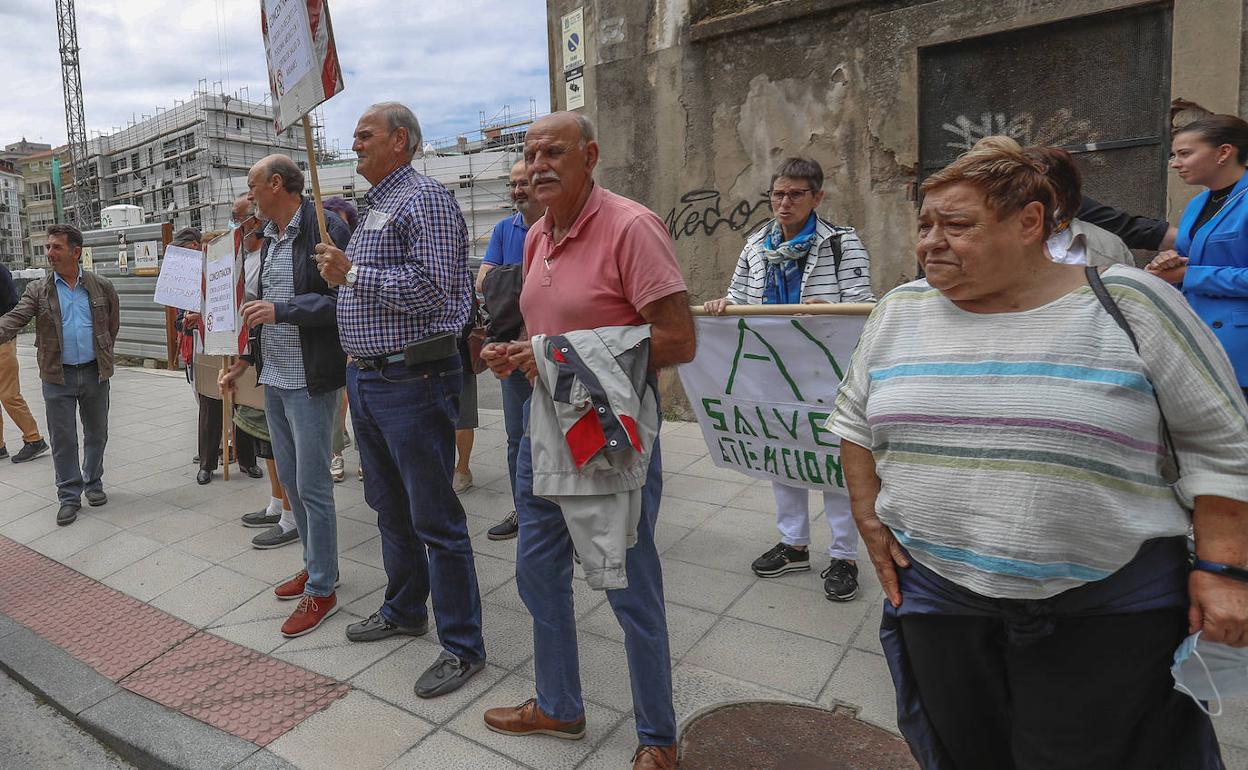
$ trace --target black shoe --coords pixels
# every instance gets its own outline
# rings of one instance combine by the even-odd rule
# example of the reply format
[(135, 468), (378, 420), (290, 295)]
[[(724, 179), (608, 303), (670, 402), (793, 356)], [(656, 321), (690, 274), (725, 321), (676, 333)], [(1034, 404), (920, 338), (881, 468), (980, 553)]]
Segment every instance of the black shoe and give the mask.
[(828, 567), (820, 574), (824, 581), (824, 588), (827, 599), (831, 601), (848, 602), (856, 598), (858, 591), (858, 566), (844, 559), (832, 559)]
[(0, 459), (8, 458), (9, 454), (6, 446), (0, 444)]
[(504, 519), (487, 531), (487, 535), (488, 539), (497, 541), (511, 539), (516, 537), (518, 533), (518, 515), (516, 511), (511, 511)]
[(428, 631), (428, 620), (417, 628), (408, 628), (396, 625), (388, 620), (378, 611), (369, 616), (366, 620), (349, 625), (346, 630), (346, 635), (349, 640), (355, 642), (362, 642), (375, 641), (398, 635), (405, 635), (417, 637), (425, 635)]
[(251, 539), (254, 548), (264, 550), (277, 548), (298, 541), (300, 537), (296, 527), (288, 531), (283, 530), (280, 525), (275, 525)]
[(414, 691), (418, 697), (428, 699), (451, 693), (459, 689), (473, 676), (484, 668), (485, 662), (466, 663), (450, 652), (443, 650), (435, 662), (420, 676), (415, 684)]
[(73, 523), (76, 519), (81, 505), (71, 504), (62, 504), (59, 509), (56, 518), (56, 522), (58, 526), (65, 526)]
[(200, 457), (197, 453), (193, 458), (191, 462), (192, 464), (199, 465), (200, 461)]
[(808, 550), (799, 549), (781, 542), (753, 562), (751, 568), (755, 574), (761, 577), (775, 577), (791, 571), (810, 570)]
[(200, 469), (196, 476), (196, 480), (199, 485), (207, 485), (212, 479), (213, 474), (212, 471)]
[(103, 490), (87, 490), (84, 494), (89, 505), (95, 507), (102, 506), (108, 502), (108, 498), (106, 494)]
[(25, 442), (23, 448), (10, 458), (13, 463), (21, 463), (29, 461), (47, 452), (49, 447), (45, 440), (41, 439), (34, 442)]
[(270, 514), (267, 508), (260, 511), (245, 514), (240, 518), (243, 526), (251, 528), (262, 528), (266, 529), (278, 524), (281, 518), (281, 514)]
[(254, 479), (258, 479), (263, 478), (263, 471), (257, 466), (250, 467), (240, 467), (241, 472)]

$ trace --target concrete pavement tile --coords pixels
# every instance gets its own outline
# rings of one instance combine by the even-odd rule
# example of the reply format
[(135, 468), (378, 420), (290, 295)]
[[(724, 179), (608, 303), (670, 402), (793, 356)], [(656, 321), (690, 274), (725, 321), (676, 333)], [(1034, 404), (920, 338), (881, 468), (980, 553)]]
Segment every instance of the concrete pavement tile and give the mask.
[(256, 745), (130, 692), (123, 690), (80, 713), (78, 718), (88, 729), (141, 766), (150, 767), (174, 767), (189, 770), (224, 770), (235, 766), (256, 752)]
[(118, 527), (103, 521), (93, 515), (96, 509), (84, 505), (79, 513), (78, 520), (68, 527), (60, 527), (46, 535), (27, 544), (32, 549), (54, 560), (62, 562), (69, 557), (87, 547), (105, 540), (121, 531)]
[(296, 766), (279, 757), (266, 749), (260, 749), (242, 762), (234, 766), (233, 770), (299, 770)]
[(838, 704), (846, 704), (857, 707), (860, 720), (879, 726), (897, 734), (895, 691), (885, 658), (881, 656), (851, 648), (840, 662), (828, 686), (818, 699), (821, 706), (831, 708)]
[(267, 584), (218, 566), (212, 566), (163, 593), (149, 603), (154, 606), (182, 619), (199, 628), (210, 625), (213, 621), (229, 613), (268, 589)]
[(490, 540), (483, 534), (485, 530), (502, 520), (504, 515), (511, 510), (510, 507), (495, 518), (487, 521), (479, 517), (473, 517), (473, 521), (481, 525), (482, 534), (474, 535), (472, 539), (473, 548), (476, 553), (515, 563), (516, 559), (516, 539), (503, 540), (499, 541)]
[(440, 730), (430, 735), (389, 766), (387, 770), (428, 770), (433, 767), (442, 770), (528, 770), (526, 767), (455, 734), (444, 730)]
[(220, 478), (215, 478), (208, 486), (217, 487), (213, 496), (205, 500), (186, 506), (192, 512), (209, 516), (221, 522), (238, 523), (242, 515), (266, 507), (270, 498), (270, 486), (262, 481), (253, 480), (248, 477), (240, 479), (237, 469), (232, 469), (231, 480), (227, 482)]
[(483, 714), (489, 708), (515, 706), (534, 696), (533, 683), (523, 677), (512, 675), (504, 679), (475, 702), (462, 711), (448, 726), (451, 731), (524, 764), (544, 770), (572, 770), (592, 751), (595, 741), (606, 735), (623, 715), (604, 706), (587, 704), (587, 737), (581, 740), (571, 741), (542, 735), (521, 737), (501, 735), (490, 730), (484, 725)]
[(336, 590), (338, 601), (344, 605), (348, 604), (371, 593), (387, 584), (387, 578), (384, 570), (357, 562), (349, 560), (339, 560), (339, 572), (341, 584)]
[(851, 643), (852, 648), (876, 654), (883, 655), (883, 651), (879, 636), (882, 613), (882, 599), (878, 598), (870, 603), (874, 606), (865, 616)]
[(234, 643), (268, 654), (288, 640), (279, 633), (285, 616), (258, 620), (239, 624), (213, 627), (209, 629), (211, 633)]
[(707, 503), (721, 506), (735, 499), (748, 486), (748, 482), (729, 480), (708, 483), (707, 479), (685, 474), (678, 474), (664, 477), (664, 498), (671, 497)]
[(165, 549), (132, 563), (105, 578), (102, 582), (141, 601), (147, 602), (188, 580), (212, 566), (209, 562), (169, 549)]
[(790, 695), (694, 665), (683, 661), (673, 669), (673, 698), (678, 724), (683, 728), (691, 717), (705, 708), (723, 703), (747, 700), (777, 700), (791, 702), (810, 702)]
[(1248, 698), (1232, 698), (1224, 700), (1223, 714), (1213, 720), (1220, 741), (1224, 744), (1229, 744), (1248, 750)]
[[(175, 507), (190, 509), (230, 495), (239, 490), (242, 486), (235, 486), (235, 481), (226, 482), (221, 477), (221, 472), (219, 468), (214, 473), (213, 481), (205, 485), (200, 485), (194, 480), (193, 475), (189, 476), (186, 482), (168, 490), (152, 493), (152, 497), (163, 501)], [(255, 480), (247, 479), (248, 483), (260, 484)], [(208, 514), (199, 514), (209, 518), (215, 518)], [(263, 488), (267, 490), (267, 482)], [(245, 512), (245, 508), (238, 514)]]
[(168, 506), (167, 512), (146, 522), (129, 528), (130, 532), (152, 539), (167, 545), (177, 542), (219, 525), (217, 520), (209, 516), (180, 509), (156, 498), (152, 498), (155, 505)]
[(690, 533), (693, 529), (674, 524), (660, 519), (655, 532), (655, 543), (658, 553), (662, 554)]
[(386, 767), (405, 753), (433, 729), (431, 724), (358, 690), (353, 691), (305, 721), (266, 747), (273, 753), (306, 770), (340, 770), (344, 768), (367, 770)]
[(772, 508), (760, 510), (726, 506), (701, 525), (700, 530), (712, 530), (728, 534), (734, 534), (741, 538), (754, 542), (759, 546), (759, 554), (779, 541), (780, 537), (776, 524), (776, 517), (773, 504)]
[(709, 454), (704, 456), (681, 471), (682, 475), (693, 476), (718, 482), (750, 483), (753, 477), (744, 477), (742, 473), (734, 469), (716, 466)]
[[(348, 559), (376, 568), (384, 570), (384, 564), (382, 559), (380, 534), (348, 549), (343, 549), (340, 544), (339, 548), (341, 558)], [(350, 519), (343, 519), (340, 515), (339, 520), (340, 525)]]
[(466, 513), (483, 517), (489, 519), (498, 520), (515, 507), (508, 483), (504, 488), (497, 490), (483, 488), (474, 488), (460, 498)]
[(114, 486), (106, 489), (109, 497), (108, 505), (90, 509), (93, 517), (123, 529), (130, 529), (154, 520), (167, 514), (180, 510), (169, 506), (161, 501), (150, 499), (121, 486)]
[[(722, 614), (756, 579), (752, 573), (730, 572), (665, 558), (663, 562), (664, 590), (666, 601), (718, 614)], [(688, 537), (697, 537), (695, 532)]]
[(97, 580), (101, 580), (120, 569), (161, 549), (162, 544), (147, 538), (122, 531), (83, 549), (63, 560), (63, 564)]
[(340, 646), (284, 652), (280, 650), (274, 651), (273, 656), (293, 664), (342, 681), (348, 680), (398, 647), (408, 642), (394, 638), (370, 643), (346, 643)]
[[(577, 640), (583, 696), (622, 713), (631, 712), (633, 707), (629, 670), (623, 643), (593, 634), (578, 633)], [(521, 674), (531, 680), (535, 680), (534, 661), (531, 659), (516, 669), (516, 674)]]
[[(716, 621), (717, 616), (711, 613), (673, 603), (666, 606), (671, 654), (674, 659), (678, 659), (689, 651), (706, 633)], [(590, 615), (578, 622), (578, 629), (610, 639), (622, 644), (624, 640), (624, 634), (609, 603), (605, 603), (594, 610)]]
[(14, 623), (16, 628), (4, 636), (0, 649), (0, 666), (65, 712), (74, 715), (118, 692), (120, 688), (112, 681), (29, 629)]
[(726, 571), (740, 570), (748, 573), (751, 563), (769, 547), (754, 540), (748, 540), (734, 532), (711, 528), (705, 523), (665, 552), (664, 561), (677, 560)]
[(278, 627), (293, 610), (290, 602), (280, 601), (269, 590), (261, 593), (232, 611), (218, 618), (208, 629), (215, 631), (215, 627), (234, 626), (254, 621), (278, 619)]
[(635, 721), (631, 714), (626, 714), (610, 733), (607, 739), (598, 744), (590, 755), (578, 766), (578, 770), (616, 770), (631, 767), (632, 758), (639, 742), (637, 734)]
[(414, 694), (414, 682), (436, 658), (440, 648), (422, 639), (397, 651), (360, 672), (351, 680), (351, 684), (420, 717), (429, 722), (440, 725), (444, 724), (507, 675), (507, 670), (488, 664), (459, 690), (451, 694), (431, 699), (421, 699)]
[(708, 453), (708, 447), (701, 433), (695, 436), (683, 435), (677, 431), (668, 430), (668, 426), (679, 426), (674, 422), (666, 422), (661, 433), (660, 445), (663, 456), (665, 471), (668, 470), (667, 463), (668, 452), (686, 454), (701, 457), (706, 457)]
[[(674, 525), (687, 528), (695, 528), (699, 526), (720, 509), (721, 504), (691, 500), (667, 494), (666, 489), (667, 483), (665, 479), (665, 491), (659, 511), (657, 528), (661, 529), (667, 525)], [(701, 480), (700, 484), (706, 484), (705, 480)]]
[(879, 605), (859, 600), (846, 603), (830, 602), (820, 593), (776, 584), (759, 579), (726, 612), (730, 616), (828, 641), (844, 644), (848, 642), (868, 614), (879, 609)]
[(533, 656), (533, 621), (527, 611), (518, 611), (483, 602), (482, 615), (482, 631), (486, 648), (487, 659), (494, 664), (510, 670), (516, 667)]
[(53, 501), (57, 499), (57, 492), (55, 484), (55, 473), (48, 454), (43, 457), (25, 464), (0, 463), (0, 481), (8, 485), (34, 494)]
[[(189, 484), (195, 486), (195, 466), (188, 464), (179, 471), (176, 467), (166, 472), (150, 475), (120, 484), (125, 488), (144, 496), (155, 496), (173, 490), (180, 489)], [(164, 501), (172, 507), (179, 508), (186, 507), (171, 501)]]
[(25, 626), (10, 618), (6, 615), (0, 612), (0, 637), (6, 636), (20, 629), (25, 629)]
[(275, 586), (304, 568), (302, 549), (295, 543), (276, 549), (261, 550), (250, 546), (250, 539), (247, 534), (253, 537), (264, 530), (250, 529), (237, 525), (237, 529), (247, 538), (248, 549), (238, 555), (223, 562), (223, 566)]
[(810, 700), (817, 698), (831, 675), (842, 650), (838, 645), (770, 627), (724, 617), (685, 657), (685, 662)]
[(365, 503), (360, 503), (353, 505), (346, 506), (339, 500), (336, 504), (337, 515), (340, 520), (344, 519), (348, 519), (365, 524), (369, 524), (375, 527), (377, 524), (377, 515), (375, 511)]
[(252, 536), (262, 530), (245, 529), (234, 522), (222, 523), (178, 541), (172, 545), (177, 550), (194, 555), (211, 562), (220, 564), (252, 548), (250, 541)]
[(1226, 770), (1248, 770), (1248, 749), (1231, 746), (1222, 744), (1222, 755)]
[(344, 611), (366, 618), (379, 609), (384, 601), (385, 595), (385, 586), (369, 594), (344, 605)]
[(679, 474), (686, 468), (705, 457), (705, 453), (696, 454), (673, 450), (668, 444), (668, 440), (664, 439), (661, 446), (662, 458), (662, 466), (665, 476)]
[(48, 505), (49, 501), (43, 497), (6, 485), (0, 485), (0, 525), (6, 524), (24, 516)]
[(337, 545), (340, 553), (347, 551), (373, 538), (379, 537), (379, 531), (375, 523), (360, 522), (350, 519), (341, 519), (337, 519)]
[[(516, 567), (514, 561), (509, 561), (481, 554), (474, 554), (474, 560), (480, 594), (487, 594), (515, 577)], [(514, 544), (515, 540), (509, 541)]]
[(0, 527), (0, 534), (20, 543), (28, 544), (58, 529), (55, 519), (59, 506), (52, 503)]
[[(378, 645), (383, 646), (387, 651), (391, 651), (410, 641), (413, 637), (399, 636), (377, 642), (363, 643), (354, 643), (347, 640), (345, 631), (348, 625), (358, 622), (363, 618), (348, 612), (344, 609), (327, 618), (316, 631), (303, 636), (284, 640), (276, 652), (289, 653), (331, 647), (351, 646), (362, 649)], [(279, 602), (283, 609), (282, 620), (295, 610), (298, 603), (294, 601)]]

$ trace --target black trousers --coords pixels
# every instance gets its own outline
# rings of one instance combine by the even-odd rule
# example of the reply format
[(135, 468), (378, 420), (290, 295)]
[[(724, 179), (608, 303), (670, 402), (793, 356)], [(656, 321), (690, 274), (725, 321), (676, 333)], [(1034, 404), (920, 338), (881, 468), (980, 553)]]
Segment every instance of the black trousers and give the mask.
[(1174, 690), (1169, 668), (1173, 653), (1186, 634), (1186, 614), (1177, 608), (1128, 614), (1057, 619), (1053, 633), (1025, 644), (1009, 643), (1002, 619), (944, 615), (918, 615), (901, 617), (904, 644), (924, 707), (957, 770), (1190, 770), (1198, 770), (1182, 757), (1191, 757), (1190, 743), (1207, 739), (1210, 726), (1193, 701)]
[[(221, 443), (223, 427), (223, 401), (200, 394), (198, 399), (199, 403), (198, 422), (198, 440), (200, 464), (200, 469), (212, 471), (218, 467), (218, 454), (221, 450)], [(257, 462), (254, 439), (244, 431), (236, 430), (235, 435), (237, 461), (242, 469), (255, 467)]]

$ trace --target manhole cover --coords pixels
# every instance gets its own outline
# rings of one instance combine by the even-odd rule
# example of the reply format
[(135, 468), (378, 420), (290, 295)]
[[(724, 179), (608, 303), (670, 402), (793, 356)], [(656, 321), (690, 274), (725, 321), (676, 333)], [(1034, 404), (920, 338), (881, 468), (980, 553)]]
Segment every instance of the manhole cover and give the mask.
[(864, 723), (843, 710), (831, 711), (796, 704), (748, 702), (728, 705), (714, 709), (696, 718), (682, 730), (680, 767), (684, 770), (849, 770), (915, 770), (917, 766), (903, 740), (884, 730)]

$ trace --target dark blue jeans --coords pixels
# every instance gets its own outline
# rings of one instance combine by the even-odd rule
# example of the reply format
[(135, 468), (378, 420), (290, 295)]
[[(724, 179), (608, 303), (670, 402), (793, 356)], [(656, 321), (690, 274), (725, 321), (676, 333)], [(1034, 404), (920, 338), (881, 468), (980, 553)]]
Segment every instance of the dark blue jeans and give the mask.
[(519, 511), (519, 504), (516, 488), (517, 461), (521, 440), (524, 434), (527, 404), (532, 392), (532, 387), (524, 373), (517, 370), (501, 381), (502, 403), (507, 441), (507, 457), (509, 472), (509, 479), (513, 495), (513, 502)]
[[(53, 459), (59, 504), (80, 505), (82, 492), (102, 490), (103, 459), (108, 436), (108, 417), (110, 386), (108, 380), (100, 382), (97, 365), (93, 362), (81, 367), (64, 367), (64, 385), (42, 382), (48, 431)], [(77, 416), (81, 412), (84, 453), (81, 467), (79, 461)]]
[(411, 628), (427, 621), (426, 601), (431, 597), (439, 639), (444, 648), (466, 662), (484, 661), (485, 652), (481, 629), (481, 605), (472, 549), (464, 510), (451, 486), (455, 452), (454, 433), (462, 374), (458, 356), (409, 368), (403, 364), (392, 364), (377, 372), (347, 365), (347, 383), (350, 407), (365, 476), (365, 499), (378, 515), (383, 561), (389, 582), (381, 612), (391, 622)]
[[(572, 588), (573, 571), (571, 539), (560, 508), (549, 500), (533, 495), (531, 444), (527, 434), (521, 442), (517, 466), (516, 490), (519, 518), (517, 581), (520, 594), (534, 620), (534, 657), (538, 704), (544, 714), (563, 721), (580, 718), (583, 712)], [(624, 633), (637, 731), (641, 744), (670, 745), (676, 742), (677, 727), (672, 700), (671, 662), (660, 561), (653, 538), (662, 492), (662, 472), (659, 446), (656, 440), (644, 490), (636, 544), (628, 550), (626, 561), (628, 587), (605, 592)], [(526, 403), (524, 424), (527, 432), (528, 412)]]

